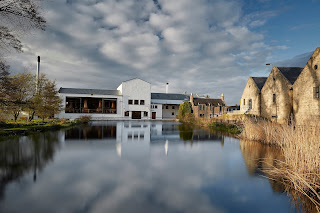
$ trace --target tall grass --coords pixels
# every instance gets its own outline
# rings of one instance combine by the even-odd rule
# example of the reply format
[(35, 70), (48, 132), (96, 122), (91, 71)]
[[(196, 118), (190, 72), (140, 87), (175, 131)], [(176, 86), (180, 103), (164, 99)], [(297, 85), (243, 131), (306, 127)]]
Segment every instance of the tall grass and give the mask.
[(288, 186), (287, 191), (294, 191), (306, 197), (315, 205), (315, 209), (320, 213), (320, 145), (319, 141), (320, 137), (320, 122), (314, 120), (310, 120), (303, 125), (297, 126), (282, 125), (263, 120), (248, 119), (243, 122), (244, 127), (243, 128), (242, 137), (247, 139), (259, 141), (265, 143), (279, 146), (283, 150), (284, 159), (277, 164), (281, 166), (273, 167), (266, 171), (270, 176), (281, 177), (281, 180)]

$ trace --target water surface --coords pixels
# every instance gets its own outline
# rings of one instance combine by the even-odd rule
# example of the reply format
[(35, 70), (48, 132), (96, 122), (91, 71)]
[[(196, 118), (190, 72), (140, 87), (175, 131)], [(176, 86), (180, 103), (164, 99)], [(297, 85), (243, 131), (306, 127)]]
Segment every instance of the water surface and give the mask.
[[(61, 213), (80, 212), (296, 212), (285, 193), (282, 185), (266, 178), (261, 170), (273, 164), (275, 159), (281, 159), (281, 152), (277, 149), (252, 142), (244, 141), (205, 130), (195, 129), (177, 123), (167, 122), (93, 122), (90, 126), (53, 132), (49, 132), (20, 137), (4, 138), (0, 142), (0, 212), (57, 212)], [(268, 159), (262, 163), (260, 158)]]

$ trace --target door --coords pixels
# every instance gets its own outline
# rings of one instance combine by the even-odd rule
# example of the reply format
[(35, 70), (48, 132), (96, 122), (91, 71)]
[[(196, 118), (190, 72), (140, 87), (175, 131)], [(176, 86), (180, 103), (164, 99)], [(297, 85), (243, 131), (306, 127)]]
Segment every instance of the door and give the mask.
[(132, 111), (132, 119), (141, 119), (141, 111)]
[(156, 112), (152, 112), (152, 119), (156, 119)]

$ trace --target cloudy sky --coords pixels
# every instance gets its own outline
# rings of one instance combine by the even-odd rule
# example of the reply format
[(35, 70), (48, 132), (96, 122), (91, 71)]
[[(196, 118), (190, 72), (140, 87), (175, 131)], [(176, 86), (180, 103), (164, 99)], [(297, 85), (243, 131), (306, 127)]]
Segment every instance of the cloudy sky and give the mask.
[(42, 12), (47, 21), (47, 29), (43, 32), (33, 32), (21, 38), (24, 44), (24, 53), (9, 56), (8, 60), (14, 73), (23, 71), (23, 67), (36, 67), (36, 56), (41, 55), (41, 71), (57, 82), (58, 87), (116, 89), (121, 82), (133, 78), (140, 78), (151, 83), (153, 92), (165, 92), (165, 83), (169, 82), (169, 93), (196, 93), (216, 98), (223, 92), (228, 104), (238, 104), (244, 87), (249, 76), (267, 76), (271, 68), (264, 65), (269, 62), (279, 66), (304, 66), (312, 52), (319, 46), (320, 22), (320, 0), (158, 0), (44, 0)]

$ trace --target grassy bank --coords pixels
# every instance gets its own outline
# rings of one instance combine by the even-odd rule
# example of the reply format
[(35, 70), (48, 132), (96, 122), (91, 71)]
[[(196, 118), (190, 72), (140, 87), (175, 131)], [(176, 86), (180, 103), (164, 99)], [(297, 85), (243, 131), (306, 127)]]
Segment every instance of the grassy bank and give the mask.
[(198, 118), (194, 118), (194, 117), (190, 115), (191, 116), (187, 116), (182, 119), (179, 119), (179, 121), (185, 123), (196, 126), (200, 127), (209, 128), (212, 130), (229, 133), (233, 135), (237, 135), (241, 133), (241, 128), (239, 125), (233, 124), (237, 122), (233, 122), (229, 123), (227, 122), (223, 122), (223, 119), (218, 119), (220, 120), (214, 119)]
[(26, 121), (21, 120), (16, 122), (12, 121), (10, 121), (0, 122), (0, 136), (24, 135), (27, 135), (36, 132), (41, 132), (49, 130), (56, 130), (83, 124), (88, 122), (88, 119), (71, 120), (61, 119), (44, 119), (46, 120), (38, 119), (40, 120)]
[[(319, 150), (320, 146), (319, 144), (320, 134), (320, 125), (318, 121), (310, 121), (301, 126), (296, 126), (282, 125), (262, 120), (247, 119), (243, 123), (243, 130), (241, 137), (251, 140), (259, 141), (266, 144), (277, 145), (282, 149), (284, 156), (284, 160), (279, 162), (277, 167), (265, 171), (271, 176), (280, 178), (287, 187), (287, 191), (293, 194), (299, 194), (308, 198), (313, 204), (318, 212), (320, 211), (320, 154)], [(301, 198), (297, 198), (295, 199), (304, 200)]]

